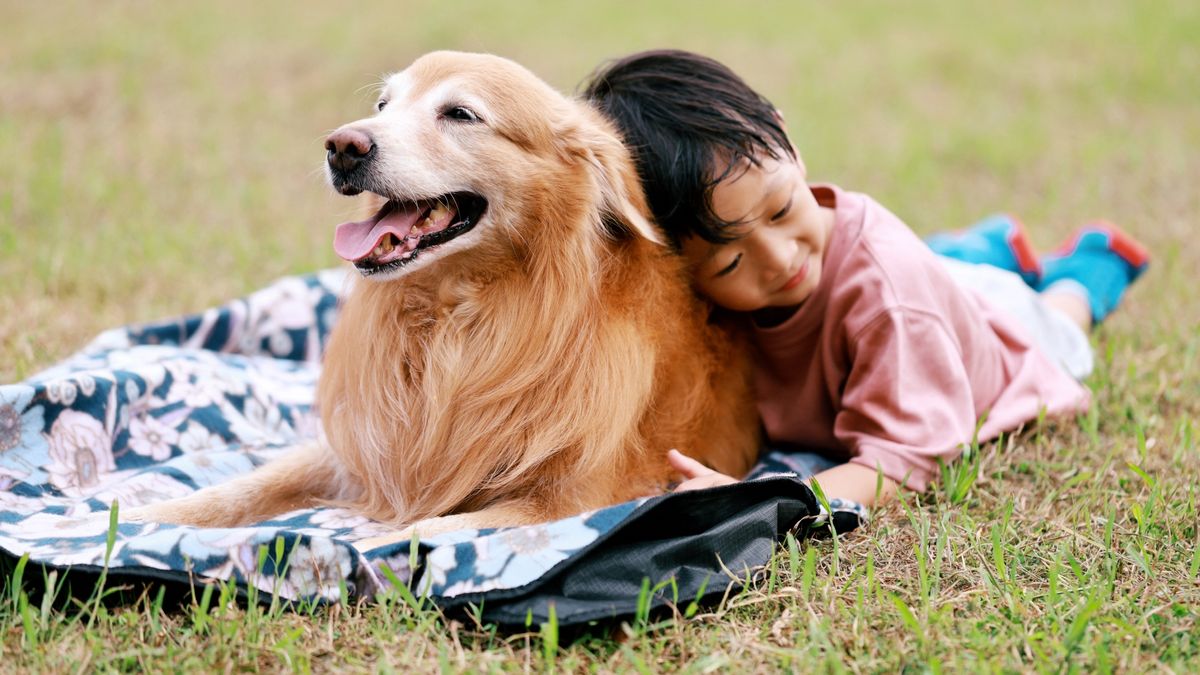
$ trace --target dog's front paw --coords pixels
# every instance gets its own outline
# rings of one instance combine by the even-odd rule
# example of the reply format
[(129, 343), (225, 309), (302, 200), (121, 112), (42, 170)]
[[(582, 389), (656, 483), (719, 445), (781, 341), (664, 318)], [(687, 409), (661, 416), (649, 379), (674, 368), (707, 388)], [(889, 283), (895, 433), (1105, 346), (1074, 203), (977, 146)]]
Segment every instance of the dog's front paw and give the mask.
[(118, 511), (119, 521), (133, 523), (168, 523), (173, 522), (171, 510), (162, 508), (168, 503), (152, 504), (123, 508)]
[(147, 504), (119, 510), (118, 516), (120, 521), (134, 523), (156, 523), (205, 527), (226, 527), (236, 525), (240, 519), (209, 500), (198, 499), (194, 495), (157, 503)]
[(119, 521), (133, 523), (145, 523), (154, 522), (146, 511), (145, 507), (131, 507), (124, 509), (120, 509), (118, 513)]
[(146, 504), (148, 505), (134, 506), (124, 508), (120, 508), (118, 512), (118, 518), (120, 522), (137, 523), (163, 523), (174, 522), (169, 518), (170, 514), (165, 512), (160, 508), (162, 504)]

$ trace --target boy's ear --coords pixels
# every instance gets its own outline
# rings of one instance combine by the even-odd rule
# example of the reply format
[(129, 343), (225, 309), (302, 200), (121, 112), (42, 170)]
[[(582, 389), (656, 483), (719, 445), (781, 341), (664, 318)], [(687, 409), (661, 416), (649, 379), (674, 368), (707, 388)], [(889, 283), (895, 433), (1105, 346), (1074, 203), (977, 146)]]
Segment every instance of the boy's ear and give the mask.
[[(807, 180), (807, 170), (802, 158), (796, 146), (791, 140), (789, 134), (788, 139), (789, 145), (799, 167), (803, 177)], [(776, 120), (787, 135), (787, 126), (783, 114), (778, 108), (774, 108), (773, 113)]]
[(643, 189), (630, 153), (610, 127), (607, 122), (599, 118), (599, 112), (584, 116), (575, 127), (557, 134), (560, 150), (572, 158), (586, 162), (590, 167), (600, 194), (601, 207), (605, 220), (616, 224), (627, 233), (642, 237), (656, 244), (666, 245), (664, 238), (653, 223)]

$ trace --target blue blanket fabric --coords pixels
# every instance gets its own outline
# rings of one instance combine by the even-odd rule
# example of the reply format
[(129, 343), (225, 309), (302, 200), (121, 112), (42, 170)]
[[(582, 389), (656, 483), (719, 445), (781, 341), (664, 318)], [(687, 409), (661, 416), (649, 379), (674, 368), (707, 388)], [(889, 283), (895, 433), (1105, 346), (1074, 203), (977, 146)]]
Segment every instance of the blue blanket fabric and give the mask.
[[(349, 278), (343, 270), (285, 278), (249, 296), (192, 316), (105, 332), (76, 355), (20, 384), (0, 386), (0, 550), (49, 566), (95, 569), (106, 563), (110, 504), (117, 500), (126, 507), (175, 497), (246, 472), (316, 434), (318, 422), (312, 408), (320, 357)], [(332, 508), (300, 510), (248, 528), (202, 529), (167, 525), (120, 523), (107, 564), (110, 569), (157, 578), (232, 580), (289, 599), (334, 599), (373, 594), (398, 579), (437, 600), (526, 586), (572, 558), (634, 514), (647, 500), (638, 500), (542, 525), (493, 531), (457, 531), (421, 542), (419, 575), (412, 573), (409, 541), (388, 541), (389, 528), (351, 512)], [(791, 472), (805, 477), (831, 464), (817, 455), (769, 453), (753, 475)], [(855, 504), (834, 504), (858, 517), (863, 513)]]

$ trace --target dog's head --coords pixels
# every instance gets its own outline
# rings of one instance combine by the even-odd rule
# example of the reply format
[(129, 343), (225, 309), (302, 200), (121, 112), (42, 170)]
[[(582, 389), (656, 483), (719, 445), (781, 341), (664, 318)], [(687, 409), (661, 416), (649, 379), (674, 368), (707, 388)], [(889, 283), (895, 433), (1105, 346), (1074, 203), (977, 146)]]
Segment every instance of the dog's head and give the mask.
[(647, 220), (648, 211), (630, 157), (609, 124), (587, 105), (568, 99), (518, 64), (492, 55), (434, 51), (385, 81), (373, 116), (340, 127), (327, 138), (327, 169), (331, 184), (341, 194), (375, 193), (386, 203), (371, 219), (340, 225), (335, 236), (335, 250), (368, 277), (390, 280), (447, 259), (468, 260), (459, 253), (505, 256), (559, 237), (613, 235), (613, 229), (661, 243), (660, 236)]

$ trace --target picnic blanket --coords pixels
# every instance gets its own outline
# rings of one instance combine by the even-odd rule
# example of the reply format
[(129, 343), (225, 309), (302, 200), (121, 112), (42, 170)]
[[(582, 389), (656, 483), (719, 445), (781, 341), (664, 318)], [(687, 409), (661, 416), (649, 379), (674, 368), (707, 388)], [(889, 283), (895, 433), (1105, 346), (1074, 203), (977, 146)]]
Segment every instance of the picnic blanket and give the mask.
[[(866, 514), (857, 504), (835, 501), (829, 514), (799, 479), (829, 466), (830, 461), (814, 454), (768, 452), (747, 482), (721, 488), (641, 499), (537, 526), (448, 533), (419, 542), (415, 551), (408, 540), (370, 547), (355, 544), (392, 534), (393, 529), (345, 509), (302, 509), (250, 527), (211, 529), (121, 522), (110, 532), (110, 505), (115, 501), (126, 507), (173, 498), (244, 473), (318, 435), (319, 421), (312, 407), (322, 351), (337, 316), (340, 298), (353, 281), (344, 269), (310, 275), (288, 277), (247, 296), (197, 314), (104, 332), (78, 353), (19, 384), (0, 386), (0, 548), (10, 564), (21, 555), (44, 567), (85, 572), (103, 569), (166, 584), (227, 580), (287, 600), (334, 600), (373, 595), (399, 582), (448, 609), (485, 606), (484, 618), (503, 623), (547, 620), (552, 603), (562, 624), (628, 614), (645, 602), (643, 585), (673, 580), (674, 598), (724, 591), (732, 576), (765, 563), (779, 540), (790, 530), (799, 537), (828, 530), (827, 520), (843, 531), (857, 526)], [(673, 601), (663, 590), (648, 601), (654, 606)]]

